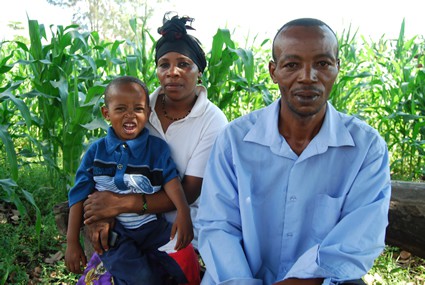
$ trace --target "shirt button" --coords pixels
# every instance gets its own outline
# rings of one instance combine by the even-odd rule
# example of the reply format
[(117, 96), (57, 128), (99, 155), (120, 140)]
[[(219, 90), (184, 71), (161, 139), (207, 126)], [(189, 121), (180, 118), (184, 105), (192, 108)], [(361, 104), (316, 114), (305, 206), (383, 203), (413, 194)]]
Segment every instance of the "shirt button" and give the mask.
[(125, 150), (126, 146), (124, 143), (122, 146)]
[(296, 201), (297, 200), (296, 196), (291, 196), (290, 199), (290, 201)]
[(287, 237), (292, 237), (293, 235), (293, 233), (287, 233)]
[(123, 165), (122, 164), (118, 164), (117, 167), (120, 171), (123, 167)]

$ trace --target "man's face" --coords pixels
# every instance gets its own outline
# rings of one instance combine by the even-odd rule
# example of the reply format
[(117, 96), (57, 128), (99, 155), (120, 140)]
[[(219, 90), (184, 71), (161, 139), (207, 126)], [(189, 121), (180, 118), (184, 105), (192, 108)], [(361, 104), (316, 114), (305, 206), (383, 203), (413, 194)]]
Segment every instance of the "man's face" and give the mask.
[(274, 47), (275, 61), (271, 61), (269, 65), (269, 71), (274, 83), (278, 83), (281, 94), (284, 107), (289, 109), (292, 113), (300, 117), (309, 117), (325, 110), (328, 98), (339, 71), (339, 60), (337, 57), (337, 40), (331, 31), (325, 27), (312, 26), (314, 27), (295, 26), (284, 29), (280, 32), (275, 41)]

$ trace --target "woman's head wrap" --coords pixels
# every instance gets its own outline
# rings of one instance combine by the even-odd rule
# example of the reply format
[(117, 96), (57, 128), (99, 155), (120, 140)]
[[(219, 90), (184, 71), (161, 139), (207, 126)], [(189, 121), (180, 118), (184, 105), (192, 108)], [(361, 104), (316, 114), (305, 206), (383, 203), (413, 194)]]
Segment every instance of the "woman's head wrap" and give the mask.
[(170, 12), (165, 14), (162, 27), (158, 28), (158, 33), (163, 36), (157, 41), (155, 48), (155, 63), (157, 64), (160, 57), (169, 52), (176, 52), (184, 55), (188, 57), (197, 65), (200, 72), (204, 72), (206, 65), (206, 59), (205, 54), (201, 47), (198, 39), (188, 34), (187, 33), (187, 29), (195, 30), (190, 25), (186, 25), (187, 21), (191, 24), (194, 19), (184, 16), (180, 18), (176, 15), (172, 16), (170, 20), (166, 17), (170, 15)]

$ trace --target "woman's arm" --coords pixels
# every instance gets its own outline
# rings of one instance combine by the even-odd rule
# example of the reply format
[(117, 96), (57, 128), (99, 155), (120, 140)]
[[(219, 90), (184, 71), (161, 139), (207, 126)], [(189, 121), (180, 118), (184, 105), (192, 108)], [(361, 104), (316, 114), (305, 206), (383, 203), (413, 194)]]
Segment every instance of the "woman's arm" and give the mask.
[[(119, 214), (124, 213), (138, 213), (142, 211), (144, 202), (141, 194), (128, 194), (122, 195), (110, 192), (111, 191), (96, 191), (88, 196), (88, 198), (84, 203), (84, 224), (89, 225), (105, 219), (114, 218)], [(168, 212), (176, 209), (174, 205), (164, 191), (160, 191), (151, 195), (145, 195), (147, 207), (146, 212), (154, 214)], [(186, 198), (189, 204), (193, 203), (200, 195), (202, 182), (202, 177), (186, 176), (183, 179), (182, 184)]]
[[(141, 194), (128, 194), (122, 195), (106, 191), (96, 191), (90, 195), (84, 203), (84, 222), (87, 228), (91, 242), (98, 253), (102, 253), (104, 249), (108, 250), (108, 234), (109, 230), (112, 226), (113, 219), (119, 214), (124, 213), (138, 213), (142, 211), (144, 202)], [(163, 190), (154, 194), (145, 196), (147, 206), (146, 213), (160, 213), (175, 210), (175, 206)], [(182, 182), (184, 192), (189, 204), (193, 203), (200, 195), (202, 182), (202, 178), (191, 176), (185, 176)]]

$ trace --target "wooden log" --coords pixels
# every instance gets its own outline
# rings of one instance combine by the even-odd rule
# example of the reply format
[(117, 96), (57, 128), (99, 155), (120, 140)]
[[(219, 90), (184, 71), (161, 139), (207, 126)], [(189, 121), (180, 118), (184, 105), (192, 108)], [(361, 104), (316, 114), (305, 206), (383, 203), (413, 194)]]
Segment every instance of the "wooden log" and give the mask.
[(389, 225), (386, 232), (386, 244), (396, 246), (402, 249), (410, 252), (414, 255), (425, 259), (425, 183), (415, 182), (392, 181), (392, 191), (389, 214)]

